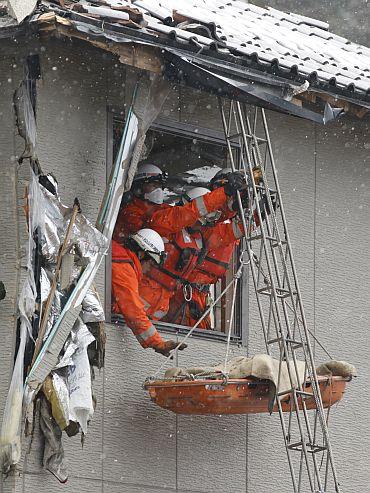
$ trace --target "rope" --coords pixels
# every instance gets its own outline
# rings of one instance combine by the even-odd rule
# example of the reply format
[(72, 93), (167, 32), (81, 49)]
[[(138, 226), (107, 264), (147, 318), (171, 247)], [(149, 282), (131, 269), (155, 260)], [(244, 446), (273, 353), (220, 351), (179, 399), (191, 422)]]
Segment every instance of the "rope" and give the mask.
[[(243, 261), (243, 257), (244, 251), (243, 251), (240, 257), (241, 264), (238, 269), (236, 273), (234, 274), (233, 279), (229, 282), (225, 288), (219, 295), (211, 304), (201, 317), (186, 335), (178, 344), (173, 351), (177, 351), (180, 346), (190, 337), (194, 330), (198, 327), (201, 322), (210, 312), (215, 305), (235, 282), (236, 279), (240, 278), (243, 268), (249, 261), (247, 263)], [(154, 380), (163, 369), (166, 365), (168, 361), (173, 357), (171, 353), (162, 364), (154, 375), (150, 378)]]
[(235, 275), (233, 295), (232, 302), (230, 317), (229, 324), (227, 342), (224, 364), (224, 373), (227, 374), (227, 363), (229, 354), (231, 337), (231, 331), (234, 315), (236, 300), (236, 298), (238, 283), (242, 273), (242, 268), (250, 263), (249, 259), (246, 263), (243, 259), (244, 250), (241, 254), (239, 261), (240, 261), (241, 267)]
[[(218, 379), (227, 382), (228, 376), (222, 371), (205, 370), (205, 371), (194, 374), (188, 373), (181, 375), (170, 377), (162, 377), (159, 382), (169, 382), (186, 381), (209, 380), (214, 380)], [(155, 377), (148, 377), (145, 381), (143, 385), (149, 384)]]
[(230, 346), (231, 335), (231, 331), (234, 315), (234, 311), (238, 282), (239, 278), (236, 278), (234, 283), (234, 287), (233, 294), (231, 310), (229, 324), (227, 342), (225, 355), (224, 366), (224, 372), (226, 375), (227, 369), (227, 364)]

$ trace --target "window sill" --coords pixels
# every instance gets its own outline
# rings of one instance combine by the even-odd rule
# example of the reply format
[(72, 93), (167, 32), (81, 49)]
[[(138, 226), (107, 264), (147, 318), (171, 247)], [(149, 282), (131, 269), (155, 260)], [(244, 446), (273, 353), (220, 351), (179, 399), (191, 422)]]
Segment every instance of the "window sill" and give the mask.
[[(226, 343), (227, 341), (227, 334), (218, 331), (212, 330), (198, 329), (194, 329), (191, 337)], [(181, 325), (174, 324), (163, 322), (157, 321), (153, 323), (160, 332), (169, 334), (185, 336), (189, 331), (189, 327)], [(119, 323), (123, 325), (125, 324), (122, 316), (112, 313), (111, 316), (111, 323)], [(240, 337), (232, 335), (230, 341), (233, 344), (240, 345), (242, 342)]]

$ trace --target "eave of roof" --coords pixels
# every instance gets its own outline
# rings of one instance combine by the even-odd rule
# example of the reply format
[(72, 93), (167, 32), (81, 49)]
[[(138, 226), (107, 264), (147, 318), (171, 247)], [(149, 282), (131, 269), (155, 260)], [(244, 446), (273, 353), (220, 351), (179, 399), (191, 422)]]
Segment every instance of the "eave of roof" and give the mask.
[[(115, 22), (108, 17), (104, 20), (99, 16), (87, 12), (77, 12), (43, 0), (35, 12), (28, 20), (27, 24), (23, 23), (20, 27), (27, 25), (37, 32), (48, 30), (51, 34), (54, 29), (67, 36), (79, 38), (120, 55), (123, 63), (130, 63), (130, 56), (126, 56), (124, 47), (131, 43), (141, 48), (151, 62), (135, 65), (158, 73), (163, 65), (163, 53), (175, 52), (180, 56), (184, 55), (203, 67), (237, 79), (281, 88), (283, 93), (286, 88), (298, 86), (307, 81), (310, 85), (309, 90), (300, 95), (299, 105), (302, 101), (316, 102), (316, 95), (323, 96), (324, 100), (348, 110), (354, 104), (356, 116), (363, 116), (370, 107), (370, 93), (357, 90), (354, 84), (344, 87), (337, 84), (335, 78), (326, 81), (318, 78), (316, 73), (304, 74), (298, 72), (297, 67), (286, 68), (281, 66), (277, 60), (262, 64), (257, 55), (243, 56), (234, 54), (215, 39), (202, 40), (203, 44), (199, 43), (199, 36), (193, 33), (187, 32), (186, 39), (178, 36), (178, 29), (168, 25), (165, 33), (155, 32), (147, 27), (139, 26), (137, 16), (134, 21), (128, 14), (128, 21)], [(0, 30), (0, 37), (5, 35), (12, 36), (15, 32), (13, 27)], [(123, 4), (129, 4), (123, 0), (106, 0), (106, 3), (117, 2)], [(137, 1), (134, 5), (130, 4), (130, 14)], [(151, 58), (150, 49), (154, 50)]]
[(319, 87), (336, 94), (365, 99), (370, 88), (370, 49), (351, 42), (344, 38), (328, 31), (328, 25), (321, 21), (294, 14), (285, 13), (269, 7), (265, 9), (237, 0), (190, 0), (186, 3), (175, 0), (74, 0), (70, 3), (66, 0), (42, 0), (39, 8), (45, 11), (55, 11), (58, 15), (72, 19), (77, 12), (86, 24), (97, 25), (94, 21), (124, 35), (130, 34), (139, 40), (143, 39), (165, 45), (172, 39), (171, 47), (204, 53), (216, 60), (223, 59), (240, 66), (250, 66), (259, 71), (276, 75), (299, 82), (306, 79), (315, 87)]
[[(335, 84), (334, 80), (328, 81), (321, 81), (313, 74), (308, 77), (293, 70), (286, 69), (276, 64), (264, 64), (262, 67), (258, 60), (253, 57), (245, 57), (236, 56), (227, 51), (216, 49), (214, 45), (200, 47), (196, 40), (190, 39), (186, 42), (179, 41), (175, 36), (165, 36), (149, 32), (145, 29), (139, 29), (107, 22), (102, 23), (100, 19), (92, 18), (85, 14), (64, 11), (55, 6), (51, 9), (60, 18), (70, 21), (70, 35), (73, 36), (73, 29), (82, 34), (90, 41), (96, 39), (117, 45), (130, 42), (140, 45), (152, 46), (165, 50), (171, 49), (176, 50), (179, 54), (190, 55), (199, 63), (206, 67), (215, 69), (229, 75), (234, 75), (240, 78), (255, 81), (260, 81), (266, 84), (276, 85), (291, 84), (299, 86), (307, 80), (310, 84), (310, 92), (326, 94), (340, 100), (370, 109), (370, 94), (356, 92), (354, 87), (341, 87)], [(38, 15), (34, 15), (32, 22), (36, 24), (44, 19)], [(44, 12), (51, 11), (44, 7)]]

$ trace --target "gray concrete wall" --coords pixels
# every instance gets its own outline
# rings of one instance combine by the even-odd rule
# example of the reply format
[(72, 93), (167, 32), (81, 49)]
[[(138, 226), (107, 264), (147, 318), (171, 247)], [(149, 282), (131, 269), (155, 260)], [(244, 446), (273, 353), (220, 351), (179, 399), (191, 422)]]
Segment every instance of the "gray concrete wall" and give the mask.
[[(366, 356), (369, 346), (367, 328), (370, 320), (368, 304), (370, 259), (367, 249), (369, 230), (368, 212), (370, 195), (368, 137), (368, 124), (344, 118), (341, 122), (324, 127), (270, 113), (269, 123), (287, 217), (306, 313), (310, 327), (334, 358), (350, 361), (358, 368), (359, 378), (351, 383), (343, 400), (331, 413), (330, 430), (339, 476), (344, 492), (368, 491), (369, 476), (364, 467), (370, 446), (365, 387), (369, 373)], [(276, 478), (286, 478), (287, 471), (278, 420), (262, 416), (248, 416), (248, 491), (276, 491)], [(264, 349), (255, 308), (250, 315), (250, 328), (249, 349), (251, 354)], [(328, 358), (314, 343), (316, 361), (321, 362)], [(269, 465), (266, 474), (261, 475), (261, 458), (268, 456)], [(290, 484), (278, 491), (290, 492)]]
[[(42, 445), (36, 432), (31, 449), (20, 466), (20, 476), (5, 483), (16, 492), (28, 493), (32, 491), (78, 493), (119, 492), (135, 493), (175, 491), (184, 492), (254, 493), (291, 492), (290, 479), (277, 416), (192, 417), (175, 415), (162, 411), (151, 403), (141, 386), (145, 377), (153, 373), (162, 361), (162, 357), (140, 348), (128, 329), (108, 324), (106, 367), (97, 377), (95, 384), (98, 406), (82, 450), (78, 437), (64, 439), (70, 474), (69, 482), (62, 486), (40, 467)], [(370, 403), (365, 387), (369, 371), (367, 367), (369, 311), (367, 307), (370, 259), (367, 253), (369, 193), (369, 163), (364, 163), (368, 153), (364, 143), (368, 140), (364, 123), (347, 120), (324, 128), (297, 119), (270, 114), (270, 126), (301, 285), (310, 324), (332, 353), (340, 359), (347, 359), (359, 367), (360, 377), (350, 385), (344, 400), (332, 413), (332, 434), (343, 490), (350, 493), (367, 490), (370, 474), (365, 466), (370, 450), (367, 410)], [(78, 195), (84, 212), (91, 220), (95, 219), (106, 181), (107, 105), (121, 112), (131, 93), (135, 71), (123, 67), (111, 56), (80, 43), (50, 40), (41, 49), (42, 80), (38, 86), (38, 124), (40, 161), (45, 171), (53, 171), (59, 180), (61, 196), (67, 205)], [(216, 101), (208, 96), (182, 88), (172, 93), (161, 114), (168, 119), (219, 129)], [(15, 199), (7, 194), (1, 198), (11, 212), (9, 221), (2, 215), (1, 252), (6, 254), (6, 270), (1, 272), (15, 298), (17, 284), (15, 278), (17, 255), (14, 249), (16, 220), (23, 221), (21, 213), (15, 215)], [(0, 136), (0, 152), (6, 156), (0, 172), (5, 191), (14, 188), (15, 165), (11, 158), (14, 153), (11, 99), (12, 88), (1, 95), (1, 111), (6, 111), (7, 126)], [(11, 354), (14, 341), (14, 301), (8, 300), (5, 312), (2, 301), (0, 331), (5, 350), (5, 358), (1, 357), (0, 407), (3, 403), (10, 372)], [(179, 364), (192, 366), (220, 361), (224, 353), (224, 343), (192, 339), (186, 352), (180, 354)], [(263, 352), (263, 341), (252, 301), (250, 314), (248, 348), (233, 347), (233, 354)], [(100, 269), (97, 281), (100, 291), (104, 296), (104, 269)], [(1, 60), (2, 68), (9, 69), (9, 60)]]
[[(14, 350), (16, 338), (16, 321), (18, 290), (21, 285), (25, 275), (25, 238), (26, 232), (25, 223), (21, 218), (21, 209), (25, 205), (24, 198), (25, 186), (29, 177), (28, 170), (18, 166), (18, 159), (24, 147), (23, 142), (15, 133), (15, 116), (13, 110), (13, 93), (18, 87), (22, 71), (22, 67), (17, 56), (8, 56), (12, 51), (12, 45), (6, 41), (2, 41), (0, 51), (0, 119), (1, 123), (0, 140), (0, 191), (2, 210), (0, 217), (0, 278), (4, 283), (6, 291), (6, 297), (0, 303), (0, 332), (1, 336), (0, 379), (0, 416), (3, 415), (7, 393), (11, 378), (14, 358)], [(0, 481), (0, 492), (3, 492), (1, 479)]]

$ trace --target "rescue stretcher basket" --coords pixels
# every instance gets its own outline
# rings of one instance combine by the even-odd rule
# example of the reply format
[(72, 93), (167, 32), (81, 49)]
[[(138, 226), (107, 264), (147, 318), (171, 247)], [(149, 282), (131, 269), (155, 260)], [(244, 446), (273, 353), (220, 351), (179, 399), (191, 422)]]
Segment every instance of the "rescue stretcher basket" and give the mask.
[[(261, 380), (250, 377), (241, 379), (224, 379), (220, 378), (212, 379), (205, 378), (190, 380), (148, 380), (144, 383), (144, 387), (149, 393), (151, 400), (157, 405), (178, 414), (195, 415), (213, 415), (244, 414), (267, 413), (271, 395), (271, 382), (267, 380)], [(318, 379), (324, 408), (328, 408), (342, 399), (347, 383), (350, 379), (337, 376), (319, 376)], [(305, 394), (298, 398), (300, 408), (302, 408), (302, 399), (305, 399), (306, 409), (315, 409), (315, 402), (313, 396), (308, 395), (312, 392), (310, 381), (306, 381), (304, 388)], [(281, 398), (283, 412), (288, 412), (293, 408), (289, 394)], [(278, 411), (276, 403), (273, 408), (273, 413)]]

